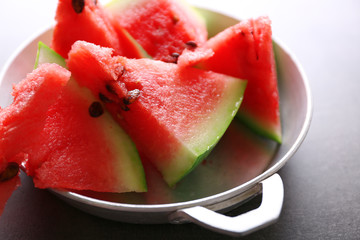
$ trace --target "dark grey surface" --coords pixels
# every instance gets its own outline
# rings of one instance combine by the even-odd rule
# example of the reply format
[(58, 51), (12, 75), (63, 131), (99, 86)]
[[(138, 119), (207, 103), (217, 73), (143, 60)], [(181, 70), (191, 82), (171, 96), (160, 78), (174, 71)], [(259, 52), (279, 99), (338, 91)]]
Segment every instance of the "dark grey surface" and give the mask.
[[(360, 149), (360, 1), (323, 1), (311, 1), (274, 1), (274, 5), (269, 11), (274, 23), (274, 31), (278, 37), (285, 42), (302, 64), (310, 82), (314, 103), (314, 110), (312, 124), (307, 137), (295, 156), (279, 171), (284, 183), (285, 191), (283, 211), (277, 223), (243, 238), (247, 239), (360, 239), (360, 161), (359, 157)], [(134, 225), (110, 221), (91, 216), (69, 206), (47, 191), (33, 188), (31, 181), (25, 180), (20, 188), (14, 192), (0, 221), (0, 240), (37, 239), (192, 239), (226, 239), (227, 237), (203, 229), (193, 224), (179, 225)], [(8, 57), (9, 48), (14, 50), (19, 43), (6, 40), (4, 33), (1, 33), (1, 42), (6, 41), (8, 45), (2, 46), (0, 56), (2, 66)], [(249, 206), (258, 205), (259, 199), (255, 199)], [(223, 3), (231, 5), (228, 0)]]

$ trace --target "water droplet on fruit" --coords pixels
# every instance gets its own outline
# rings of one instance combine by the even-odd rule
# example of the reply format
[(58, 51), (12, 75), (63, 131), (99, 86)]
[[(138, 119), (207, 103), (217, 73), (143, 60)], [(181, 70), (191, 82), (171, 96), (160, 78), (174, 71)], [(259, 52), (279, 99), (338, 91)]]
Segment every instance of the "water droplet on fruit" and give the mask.
[(124, 97), (123, 101), (125, 105), (129, 105), (136, 101), (140, 95), (140, 90), (138, 89), (133, 89), (135, 90), (128, 91), (127, 95), (125, 96), (127, 97)]
[(89, 112), (90, 116), (95, 118), (101, 116), (104, 112), (104, 110), (101, 104), (102, 103), (95, 101), (97, 102), (93, 102), (90, 106), (88, 110), (89, 110)]
[(75, 12), (79, 14), (83, 11), (85, 4), (85, 0), (72, 0), (72, 6)]
[(9, 180), (18, 174), (19, 170), (19, 166), (18, 164), (14, 162), (9, 162), (5, 170), (1, 173), (0, 174), (0, 182), (3, 182)]
[(115, 67), (115, 70), (114, 71), (117, 77), (117, 79), (121, 78), (124, 74), (125, 73), (125, 69), (123, 65), (119, 64)]

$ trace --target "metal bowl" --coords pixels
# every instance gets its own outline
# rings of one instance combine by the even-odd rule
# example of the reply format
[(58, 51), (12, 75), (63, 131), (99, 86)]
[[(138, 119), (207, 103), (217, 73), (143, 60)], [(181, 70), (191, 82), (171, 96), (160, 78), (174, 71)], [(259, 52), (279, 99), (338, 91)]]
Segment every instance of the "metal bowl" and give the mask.
[[(283, 199), (283, 187), (281, 179), (276, 172), (287, 162), (300, 146), (307, 133), (310, 123), (312, 111), (312, 105), (309, 87), (306, 77), (300, 65), (280, 41), (274, 40), (274, 48), (277, 64), (283, 132), (283, 142), (280, 146), (271, 141), (263, 139), (250, 132), (238, 122), (234, 121), (219, 143), (207, 159), (173, 189), (166, 186), (157, 171), (150, 166), (145, 166), (148, 179), (149, 193), (125, 193), (121, 194), (99, 193), (88, 191), (80, 191), (76, 192), (56, 189), (49, 190), (72, 205), (89, 213), (109, 219), (133, 223), (176, 223), (193, 222), (215, 231), (232, 235), (243, 235), (256, 230), (276, 221), (281, 211)], [(12, 88), (12, 84), (17, 83), (32, 71), (36, 54), (38, 40), (50, 44), (53, 29), (49, 28), (23, 44), (8, 62), (0, 75), (0, 103), (2, 107), (7, 106), (12, 101), (10, 93)], [(209, 34), (212, 35), (231, 25), (236, 24), (239, 20), (205, 9), (198, 9), (211, 20)], [(246, 200), (260, 193), (263, 195), (260, 207), (256, 209), (236, 217), (228, 217), (221, 214), (236, 207)]]

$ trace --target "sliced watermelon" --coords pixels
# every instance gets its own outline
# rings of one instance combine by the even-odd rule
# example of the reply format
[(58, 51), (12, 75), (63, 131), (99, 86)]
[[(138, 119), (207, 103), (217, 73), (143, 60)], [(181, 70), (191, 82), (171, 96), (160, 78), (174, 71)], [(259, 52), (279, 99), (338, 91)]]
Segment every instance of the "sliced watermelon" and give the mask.
[(203, 44), (207, 39), (207, 32), (204, 20), (196, 13), (184, 1), (166, 0), (113, 0), (106, 7), (114, 16), (113, 22), (114, 26), (119, 26), (125, 28), (136, 41), (144, 48), (147, 53), (155, 59), (167, 62), (176, 62), (178, 56), (187, 46), (191, 48), (194, 44), (199, 45)]
[(123, 30), (118, 27), (115, 29), (111, 22), (110, 16), (106, 14), (98, 1), (90, 0), (59, 0), (55, 18), (56, 20), (51, 47), (64, 58), (67, 58), (68, 51), (71, 49), (71, 45), (77, 40), (84, 40), (115, 49), (115, 53), (121, 55), (129, 57), (138, 58), (144, 56), (143, 51), (135, 44), (133, 39)]
[[(178, 58), (178, 64), (182, 67), (192, 65), (196, 65), (200, 68), (213, 71), (248, 80), (248, 84), (243, 103), (238, 115), (245, 123), (257, 132), (280, 143), (281, 141), (281, 127), (279, 105), (279, 95), (278, 91), (276, 69), (271, 36), (272, 35), (271, 22), (268, 17), (258, 17), (260, 18), (245, 20), (227, 29), (208, 40), (206, 44), (197, 50), (193, 51), (187, 50)], [(210, 50), (213, 50), (213, 55), (203, 53)]]
[[(13, 94), (14, 100), (11, 105), (3, 109), (0, 108), (0, 216), (7, 201), (10, 197), (12, 193), (20, 184), (20, 179), (18, 175), (19, 167), (25, 155), (22, 154), (22, 150), (37, 140), (33, 137), (40, 133), (44, 125), (46, 112), (49, 106), (54, 103), (60, 91), (65, 84), (70, 75), (68, 71), (62, 71), (59, 66), (59, 74), (55, 79), (50, 75), (51, 70), (40, 69), (32, 73), (28, 74), (27, 79), (14, 86)], [(56, 66), (50, 66), (49, 68), (56, 68)], [(37, 81), (33, 80), (37, 77)]]
[(63, 90), (56, 103), (50, 107), (47, 113), (46, 124), (36, 144), (32, 145), (28, 152), (29, 158), (27, 165), (28, 172), (34, 179), (35, 186), (41, 188), (67, 188), (79, 190), (89, 190), (105, 192), (111, 192), (146, 191), (146, 185), (142, 165), (135, 147), (129, 138), (122, 130), (108, 113), (103, 111), (101, 103), (94, 98), (88, 89), (80, 88), (75, 81), (70, 80)]
[(236, 114), (241, 102), (246, 82), (232, 77), (193, 68), (181, 69), (175, 64), (161, 62), (149, 59), (129, 59), (122, 57), (112, 57), (112, 50), (78, 40), (72, 47), (67, 64), (74, 77), (79, 83), (91, 89), (95, 96), (104, 102), (109, 110), (134, 141), (140, 153), (152, 162), (162, 174), (167, 183), (172, 186), (187, 174), (202, 160), (206, 157), (219, 140)]
[[(14, 88), (14, 102), (8, 107), (1, 111), (1, 148), (6, 159), (21, 159), (28, 175), (32, 176), (36, 187), (43, 188), (67, 188), (79, 190), (88, 190), (108, 192), (146, 191), (146, 185), (144, 173), (140, 159), (135, 147), (131, 140), (113, 119), (109, 113), (103, 111), (102, 105), (94, 98), (89, 90), (78, 86), (74, 80), (70, 80), (70, 72), (56, 64), (50, 64), (44, 63), (36, 69)], [(45, 60), (51, 53), (49, 48), (40, 48), (37, 63)], [(51, 61), (57, 57), (50, 57)]]

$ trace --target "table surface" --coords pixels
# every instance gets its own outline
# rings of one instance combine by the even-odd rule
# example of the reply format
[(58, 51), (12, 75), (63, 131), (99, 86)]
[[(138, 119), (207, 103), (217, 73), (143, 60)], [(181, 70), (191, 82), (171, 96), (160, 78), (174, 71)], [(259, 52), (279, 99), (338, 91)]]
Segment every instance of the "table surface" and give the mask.
[[(266, 14), (273, 20), (273, 34), (288, 46), (301, 63), (309, 79), (314, 102), (314, 112), (310, 130), (300, 149), (279, 172), (283, 180), (285, 193), (283, 209), (278, 222), (264, 229), (248, 235), (243, 239), (360, 239), (360, 161), (358, 157), (360, 150), (360, 66), (360, 1), (355, 0), (337, 1), (333, 0), (325, 1), (298, 0), (294, 1), (277, 0), (233, 1), (228, 0), (216, 1), (194, 0), (189, 2), (199, 6), (203, 6), (239, 17), (244, 18)], [(226, 239), (227, 237), (204, 229), (194, 224), (172, 225), (137, 225), (116, 222), (95, 217), (80, 211), (68, 205), (47, 191), (34, 188), (28, 180), (14, 192), (0, 221), (0, 240), (35, 239), (121, 239), (126, 238), (157, 239)], [(20, 44), (36, 32), (52, 23), (57, 1), (16, 0), (18, 1), (3, 1), (0, 10), (0, 67), (4, 66), (5, 62)], [(246, 207), (257, 204), (256, 199)]]

